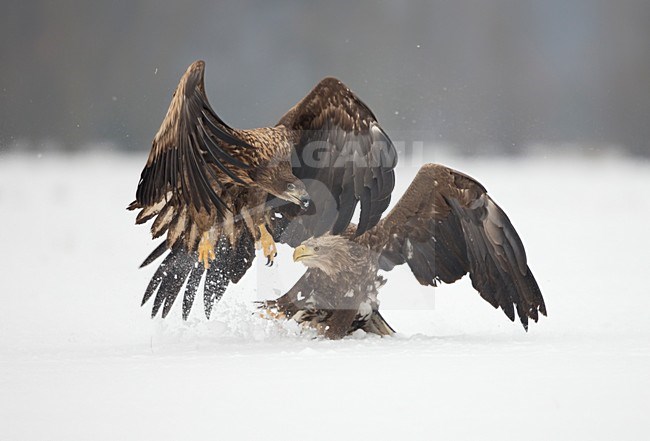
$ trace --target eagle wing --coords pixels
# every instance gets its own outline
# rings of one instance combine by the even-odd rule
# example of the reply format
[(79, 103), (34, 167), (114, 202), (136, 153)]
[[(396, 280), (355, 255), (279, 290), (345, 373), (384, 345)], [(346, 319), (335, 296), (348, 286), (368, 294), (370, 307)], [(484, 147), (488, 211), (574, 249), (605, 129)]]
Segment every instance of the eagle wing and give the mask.
[[(167, 113), (153, 141), (151, 151), (137, 187), (136, 199), (128, 209), (142, 208), (136, 223), (143, 223), (157, 215), (158, 225), (154, 224), (153, 233), (158, 236), (165, 232), (171, 222), (187, 216), (182, 213), (188, 213), (195, 223), (200, 213), (206, 218), (214, 218), (215, 214), (223, 215), (228, 209), (224, 194), (224, 182), (242, 182), (233, 170), (249, 168), (247, 164), (238, 159), (237, 153), (252, 146), (235, 136), (233, 130), (220, 119), (212, 109), (205, 94), (204, 81), (205, 62), (199, 60), (190, 66), (180, 80)], [(206, 222), (202, 229), (206, 229), (208, 222)]]
[(237, 137), (235, 131), (223, 122), (210, 106), (204, 88), (205, 63), (199, 60), (190, 66), (180, 80), (168, 111), (154, 140), (150, 154), (141, 175), (136, 194), (136, 199), (128, 209), (141, 209), (135, 222), (141, 224), (156, 216), (152, 226), (152, 235), (156, 238), (167, 232), (167, 239), (150, 254), (141, 266), (147, 265), (170, 250), (152, 278), (145, 292), (142, 304), (154, 297), (152, 317), (162, 308), (162, 317), (166, 316), (184, 285), (183, 317), (187, 318), (199, 285), (204, 280), (204, 310), (208, 318), (214, 304), (221, 296), (230, 282), (236, 283), (251, 265), (254, 257), (254, 240), (247, 228), (236, 228), (238, 234), (233, 245), (223, 234), (215, 246), (215, 260), (207, 271), (199, 262), (196, 249), (200, 235), (241, 205), (229, 184), (236, 182), (242, 183), (240, 178), (250, 166), (240, 159), (246, 157), (245, 150), (253, 147)]
[(394, 185), (394, 169), (397, 159), (396, 151), (391, 141), (380, 126), (371, 110), (339, 80), (332, 78), (325, 78), (304, 98), (285, 114), (278, 124), (293, 133), (295, 139), (294, 174), (304, 182), (312, 200), (312, 206), (304, 213), (297, 207), (285, 204), (276, 209), (282, 220), (273, 219), (274, 234), (280, 240), (295, 246), (310, 236), (319, 236), (326, 233), (339, 234), (348, 227), (357, 206), (360, 202), (361, 211), (356, 233), (360, 234), (377, 224), (390, 202), (390, 198)]
[(515, 317), (515, 308), (523, 326), (527, 329), (529, 317), (537, 322), (538, 312), (546, 316), (546, 309), (540, 289), (527, 263), (526, 255), (522, 242), (504, 211), (489, 197), (485, 188), (474, 179), (462, 173), (437, 164), (426, 164), (420, 170), (404, 195), (392, 210), (375, 228), (358, 239), (367, 243), (380, 254), (380, 268), (388, 271), (396, 265), (407, 263), (420, 284), (436, 286), (436, 282), (452, 283), (469, 272), (472, 284), (482, 297), (496, 308), (500, 307), (512, 321)]
[[(198, 252), (188, 252), (182, 247), (173, 248), (165, 258), (156, 271), (146, 289), (142, 301), (142, 306), (155, 295), (151, 315), (153, 319), (162, 307), (162, 318), (166, 317), (184, 285), (182, 316), (185, 321), (189, 315), (199, 286), (203, 279), (203, 301), (205, 316), (209, 318), (214, 305), (220, 300), (230, 282), (237, 283), (251, 266), (255, 256), (254, 240), (249, 231), (243, 228), (233, 247), (225, 236), (221, 237), (215, 248), (215, 258), (207, 270), (198, 262)], [(140, 267), (148, 265), (167, 251), (166, 243), (162, 242), (145, 260)]]

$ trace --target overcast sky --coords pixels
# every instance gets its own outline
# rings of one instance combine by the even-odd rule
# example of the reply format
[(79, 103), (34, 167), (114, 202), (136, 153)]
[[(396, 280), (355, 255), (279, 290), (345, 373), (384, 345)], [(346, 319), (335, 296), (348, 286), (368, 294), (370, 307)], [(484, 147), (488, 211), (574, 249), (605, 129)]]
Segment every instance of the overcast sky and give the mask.
[(393, 139), (446, 142), (465, 152), (518, 152), (535, 143), (578, 143), (599, 148), (614, 144), (635, 152), (650, 153), (650, 1), (527, 0), (393, 1), (322, 2), (247, 0), (214, 2), (201, 0), (179, 2), (150, 0), (99, 2), (33, 0), (5, 5), (0, 21), (0, 148), (52, 148), (83, 149), (97, 142), (110, 143), (121, 149), (148, 149), (181, 74), (193, 60), (206, 59), (206, 88), (214, 109), (231, 125), (241, 127), (272, 125), (323, 76), (336, 75), (371, 107)]

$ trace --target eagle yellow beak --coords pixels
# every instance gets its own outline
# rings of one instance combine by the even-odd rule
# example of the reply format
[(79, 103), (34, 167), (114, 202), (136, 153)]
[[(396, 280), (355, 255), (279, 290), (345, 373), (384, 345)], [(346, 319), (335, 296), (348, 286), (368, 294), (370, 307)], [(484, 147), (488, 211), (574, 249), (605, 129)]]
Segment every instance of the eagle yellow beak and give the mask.
[(293, 258), (294, 262), (296, 262), (303, 258), (308, 257), (314, 255), (314, 251), (309, 247), (304, 245), (298, 245), (300, 246), (296, 247), (293, 253)]

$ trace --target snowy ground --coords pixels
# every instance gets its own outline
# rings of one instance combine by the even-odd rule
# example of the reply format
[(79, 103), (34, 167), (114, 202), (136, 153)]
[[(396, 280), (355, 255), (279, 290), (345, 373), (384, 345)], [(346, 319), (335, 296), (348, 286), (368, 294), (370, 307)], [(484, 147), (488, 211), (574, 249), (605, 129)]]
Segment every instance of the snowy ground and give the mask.
[[(400, 332), (394, 337), (355, 336), (336, 342), (318, 340), (251, 315), (251, 300), (273, 297), (289, 287), (304, 269), (290, 260), (290, 250), (281, 247), (279, 264), (270, 269), (259, 263), (239, 285), (231, 287), (209, 323), (196, 310), (188, 323), (181, 322), (179, 305), (175, 305), (170, 321), (149, 320), (149, 308), (139, 308), (140, 297), (154, 268), (136, 269), (153, 246), (146, 227), (133, 226), (134, 215), (124, 209), (132, 199), (144, 156), (95, 155), (78, 157), (0, 156), (0, 440), (290, 439), (606, 439), (642, 439), (650, 428), (647, 412), (650, 407), (650, 294), (646, 280), (649, 260), (650, 163), (616, 158), (546, 158), (492, 161), (434, 157), (479, 179), (510, 216), (526, 246), (530, 263), (544, 294), (550, 315), (525, 331), (483, 301), (467, 282), (435, 289), (420, 287), (405, 267), (391, 273), (381, 295), (385, 317)], [(398, 169), (398, 198), (420, 165), (404, 160)]]

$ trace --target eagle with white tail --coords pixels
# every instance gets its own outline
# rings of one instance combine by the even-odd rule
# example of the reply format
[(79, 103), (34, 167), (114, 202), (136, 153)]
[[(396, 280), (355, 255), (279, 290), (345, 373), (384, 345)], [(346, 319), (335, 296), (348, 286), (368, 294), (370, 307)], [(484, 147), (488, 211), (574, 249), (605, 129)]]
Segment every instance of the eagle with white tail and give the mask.
[(334, 339), (342, 338), (358, 329), (383, 336), (395, 332), (379, 313), (378, 289), (386, 282), (378, 270), (391, 271), (396, 265), (407, 264), (420, 284), (434, 286), (441, 282), (452, 283), (469, 273), (473, 285), (480, 295), (495, 308), (500, 308), (512, 322), (516, 314), (527, 331), (529, 318), (536, 322), (540, 314), (546, 315), (546, 307), (539, 287), (529, 267), (522, 242), (506, 214), (492, 199), (482, 185), (469, 176), (441, 165), (427, 164), (421, 168), (406, 192), (386, 217), (374, 227), (358, 236), (351, 226), (339, 236), (325, 235), (307, 239), (294, 250), (294, 260), (308, 266), (307, 271), (289, 291), (277, 300), (265, 302), (261, 305), (272, 317), (292, 319), (316, 329), (324, 336)]

